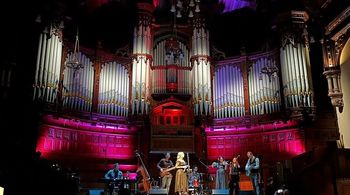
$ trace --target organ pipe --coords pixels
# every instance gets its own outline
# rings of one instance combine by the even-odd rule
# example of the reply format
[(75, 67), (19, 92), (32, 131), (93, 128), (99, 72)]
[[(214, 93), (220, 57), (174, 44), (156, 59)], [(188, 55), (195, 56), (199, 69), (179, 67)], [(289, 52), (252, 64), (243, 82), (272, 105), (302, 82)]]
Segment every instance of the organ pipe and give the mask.
[[(161, 37), (163, 38), (163, 40), (159, 41), (155, 46), (153, 50), (154, 60), (155, 58), (153, 66), (155, 67), (160, 66), (167, 64), (166, 60), (165, 49), (166, 49), (165, 46), (166, 39), (164, 39), (165, 37)], [(179, 48), (182, 49), (183, 53), (184, 53), (184, 57), (183, 59), (179, 59), (178, 65), (181, 67), (189, 67), (189, 52), (185, 44), (179, 41)]]
[[(86, 56), (80, 52), (77, 54), (79, 62), (81, 63), (83, 68), (76, 70), (66, 67), (63, 72), (64, 76), (63, 84), (64, 88), (63, 93), (63, 107), (73, 110), (85, 112), (90, 112), (92, 107), (93, 85), (94, 72), (93, 65), (90, 59)], [(73, 53), (69, 53), (65, 62), (66, 63), (73, 59)]]
[(35, 78), (33, 86), (34, 89), (33, 94), (33, 100), (39, 100), (44, 101), (50, 103), (56, 102), (59, 79), (61, 65), (62, 45), (62, 25), (51, 24), (50, 28), (46, 28), (44, 32), (40, 34), (38, 48), (36, 66), (35, 74)]
[(272, 67), (277, 67), (277, 61), (275, 55), (277, 54), (273, 53), (267, 56), (263, 56), (255, 60), (249, 72), (248, 79), (249, 86), (249, 90), (250, 110), (252, 115), (268, 114), (280, 111), (280, 103), (281, 105), (280, 96), (280, 90), (279, 79), (278, 75), (279, 75), (278, 69), (275, 69), (276, 72), (262, 72), (263, 69), (267, 70), (272, 71)]
[(299, 108), (307, 108), (313, 107), (313, 89), (311, 79), (309, 52), (308, 44), (309, 45), (307, 29), (305, 24), (309, 18), (306, 12), (302, 11), (291, 11), (291, 22), (288, 26), (284, 26), (285, 31), (282, 34), (281, 44), (280, 51), (281, 71), (282, 75), (282, 81), (285, 103), (286, 108), (292, 109)]
[(215, 72), (215, 75), (213, 79), (213, 88), (214, 116), (216, 118), (227, 118), (244, 116), (244, 113), (243, 80), (242, 74), (240, 69), (237, 65), (227, 64), (223, 64), (218, 67)]
[(209, 33), (204, 26), (204, 21), (200, 19), (195, 19), (194, 26), (192, 38), (192, 66), (193, 64), (192, 74), (194, 78), (193, 81), (193, 92), (194, 114), (197, 115), (211, 115), (211, 107), (212, 103), (211, 94), (211, 78), (210, 67), (211, 65), (209, 59)]
[(150, 84), (148, 78), (152, 57), (152, 38), (150, 22), (151, 22), (151, 16), (141, 15), (139, 18), (139, 22), (134, 31), (134, 44), (133, 53), (134, 57), (132, 63), (132, 87), (131, 108), (132, 114), (148, 114), (149, 108), (149, 94)]
[(168, 64), (166, 59), (165, 49), (166, 51), (165, 44), (166, 40), (162, 36), (163, 40), (157, 42), (154, 48), (153, 53), (155, 61), (152, 67), (153, 68), (152, 73), (152, 93), (158, 94), (161, 93), (167, 93), (166, 88), (166, 83), (177, 83), (177, 89), (178, 89), (177, 93), (184, 94), (190, 94), (192, 87), (190, 81), (190, 58), (189, 52), (185, 44), (179, 41), (179, 46), (182, 50), (184, 54), (184, 59), (179, 59), (178, 63), (174, 64)]
[(126, 86), (129, 82), (127, 70), (124, 66), (118, 63), (114, 62), (109, 62), (102, 65), (100, 76), (99, 94), (98, 105), (98, 112), (102, 114), (118, 116), (127, 116), (128, 104), (128, 92)]
[(303, 107), (311, 107), (313, 103), (312, 102), (312, 94), (313, 94), (311, 82), (310, 63), (309, 59), (308, 50), (304, 43), (298, 42), (294, 34), (290, 34), (283, 39), (284, 44), (280, 49), (280, 55), (282, 74), (282, 78), (284, 94), (284, 98), (286, 103), (286, 107), (292, 108)]

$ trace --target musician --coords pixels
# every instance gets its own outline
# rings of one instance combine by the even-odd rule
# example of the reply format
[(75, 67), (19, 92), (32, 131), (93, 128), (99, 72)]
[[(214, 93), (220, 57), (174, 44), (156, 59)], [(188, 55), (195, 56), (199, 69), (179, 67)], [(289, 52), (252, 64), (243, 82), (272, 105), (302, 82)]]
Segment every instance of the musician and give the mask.
[(226, 178), (225, 171), (227, 170), (228, 164), (221, 155), (219, 157), (217, 162), (213, 162), (212, 165), (213, 168), (217, 168), (216, 173), (216, 189), (225, 189), (226, 187)]
[(198, 172), (198, 168), (197, 166), (193, 166), (193, 170), (192, 171), (189, 175), (189, 186), (192, 187), (199, 187), (200, 173)]
[(114, 166), (114, 168), (109, 170), (104, 176), (105, 179), (112, 179), (110, 180), (119, 179), (123, 179), (123, 175), (122, 171), (119, 170), (119, 163), (115, 163)]
[[(107, 172), (104, 176), (105, 179), (112, 180), (123, 179), (123, 175), (122, 171), (119, 170), (119, 163), (115, 163), (114, 166), (114, 168), (107, 171)], [(108, 182), (107, 185), (108, 191), (109, 189), (109, 194), (112, 194), (114, 189), (119, 188), (118, 183), (112, 182)]]
[(176, 170), (177, 168), (175, 179), (175, 192), (179, 194), (179, 195), (186, 194), (187, 194), (188, 190), (188, 182), (186, 170), (188, 166), (186, 164), (185, 160), (183, 159), (184, 157), (184, 152), (178, 152), (177, 158), (175, 166)]
[(245, 168), (247, 177), (248, 176), (249, 176), (252, 182), (254, 189), (255, 195), (259, 195), (260, 193), (259, 185), (260, 169), (260, 162), (259, 158), (255, 157), (251, 151), (248, 151), (247, 154), (248, 159)]
[(238, 195), (239, 193), (239, 189), (240, 171), (240, 167), (237, 156), (236, 158), (235, 156), (230, 164), (229, 171), (230, 178), (229, 187), (229, 194), (232, 195), (234, 191), (235, 193), (235, 195)]
[[(163, 172), (170, 168), (174, 166), (172, 161), (170, 159), (170, 153), (166, 153), (165, 156), (165, 158), (163, 158), (158, 162), (157, 167), (160, 171), (161, 172)], [(161, 183), (161, 188), (167, 188), (165, 189), (169, 190), (171, 184), (172, 178), (173, 177), (171, 173), (167, 171), (162, 178)]]

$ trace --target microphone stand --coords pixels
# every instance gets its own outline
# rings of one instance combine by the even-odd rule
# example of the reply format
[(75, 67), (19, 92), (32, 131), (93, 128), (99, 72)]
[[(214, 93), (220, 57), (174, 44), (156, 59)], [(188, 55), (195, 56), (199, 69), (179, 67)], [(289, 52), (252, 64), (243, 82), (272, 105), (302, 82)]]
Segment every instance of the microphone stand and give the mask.
[[(205, 194), (207, 194), (203, 192), (206, 190), (208, 190), (209, 186), (209, 182), (214, 180), (211, 179), (211, 175), (210, 177), (208, 170), (209, 168), (203, 161), (202, 163), (201, 159), (198, 159), (198, 160), (206, 169), (207, 178), (205, 178), (204, 183), (202, 187), (202, 189), (200, 193), (200, 195)], [(202, 181), (203, 178), (203, 175), (200, 176)]]

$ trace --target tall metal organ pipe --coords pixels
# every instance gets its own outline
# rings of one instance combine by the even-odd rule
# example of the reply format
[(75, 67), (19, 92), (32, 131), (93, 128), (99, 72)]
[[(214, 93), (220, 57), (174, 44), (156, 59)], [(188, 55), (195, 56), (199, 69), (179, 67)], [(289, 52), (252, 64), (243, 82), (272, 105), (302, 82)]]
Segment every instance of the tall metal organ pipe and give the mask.
[(177, 93), (184, 94), (190, 94), (192, 88), (190, 80), (190, 69), (191, 65), (189, 56), (190, 58), (189, 52), (185, 44), (179, 41), (179, 47), (183, 50), (184, 58), (179, 60), (177, 63), (174, 63), (167, 61), (167, 57), (165, 53), (165, 45), (166, 39), (159, 41), (156, 45), (153, 50), (154, 62), (152, 68), (153, 68), (152, 73), (152, 93), (155, 94), (166, 93), (166, 82), (176, 82), (178, 87)]
[[(70, 68), (66, 67), (63, 72), (64, 76), (63, 85), (63, 107), (73, 110), (85, 112), (90, 112), (92, 107), (93, 85), (94, 71), (93, 64), (89, 58), (82, 53), (80, 51), (77, 55), (80, 63), (82, 64), (83, 68), (77, 70)], [(69, 53), (65, 62), (71, 61), (73, 57), (73, 53)]]
[(152, 45), (151, 22), (151, 16), (141, 15), (139, 19), (138, 25), (134, 28), (133, 51), (134, 57), (132, 61), (132, 84), (131, 107), (131, 113), (137, 115), (148, 114), (149, 110), (149, 99), (150, 95), (149, 92), (150, 88), (149, 75), (152, 58)]
[(129, 79), (127, 69), (123, 65), (116, 62), (109, 62), (102, 65), (100, 76), (99, 94), (98, 107), (98, 112), (102, 114), (118, 116), (127, 116), (128, 112), (128, 98), (129, 94), (126, 86), (128, 85)]
[(249, 88), (249, 92), (250, 110), (252, 115), (269, 114), (280, 111), (280, 104), (281, 106), (280, 95), (279, 72), (277, 68), (276, 71), (278, 72), (272, 72), (268, 74), (262, 72), (262, 69), (269, 67), (278, 67), (276, 58), (274, 52), (271, 56), (267, 56), (261, 57), (255, 60), (249, 72), (248, 78)]
[(60, 78), (61, 61), (62, 53), (62, 26), (58, 25), (52, 24), (50, 28), (46, 28), (40, 35), (39, 40), (37, 57), (35, 74), (35, 78), (33, 86), (34, 89), (33, 94), (33, 100), (41, 100), (49, 103), (53, 103), (56, 101), (57, 95), (58, 86)]
[(311, 76), (311, 70), (309, 52), (309, 41), (306, 22), (308, 21), (309, 17), (305, 11), (298, 11), (292, 10), (290, 16), (288, 19), (291, 23), (283, 24), (281, 35), (282, 39), (281, 40), (280, 55), (283, 90), (285, 103), (286, 108), (290, 109), (309, 108), (313, 107), (313, 90)]
[(308, 51), (308, 48), (305, 44), (296, 42), (297, 39), (294, 38), (295, 35), (289, 35), (289, 40), (283, 40), (286, 44), (280, 48), (280, 55), (283, 87), (285, 103), (287, 108), (306, 107), (311, 107), (313, 103), (312, 97), (313, 91), (311, 83), (310, 63)]
[(214, 78), (213, 79), (213, 87), (214, 117), (217, 118), (227, 118), (244, 116), (244, 114), (243, 79), (241, 71), (238, 66), (229, 64), (230, 65), (221, 65), (216, 69)]
[(194, 26), (192, 38), (192, 56), (191, 60), (193, 68), (192, 67), (193, 85), (193, 91), (194, 113), (196, 115), (210, 115), (211, 113), (212, 100), (211, 83), (211, 65), (209, 59), (210, 54), (209, 51), (209, 31), (205, 28), (203, 19), (195, 19)]

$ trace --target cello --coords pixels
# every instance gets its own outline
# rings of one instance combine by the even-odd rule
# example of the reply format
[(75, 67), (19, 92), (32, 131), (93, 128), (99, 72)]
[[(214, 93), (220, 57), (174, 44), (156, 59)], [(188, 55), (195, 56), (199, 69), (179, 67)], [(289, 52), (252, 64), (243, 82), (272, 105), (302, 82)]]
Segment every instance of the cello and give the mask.
[(150, 190), (151, 185), (150, 181), (150, 177), (148, 172), (140, 155), (137, 151), (135, 152), (137, 157), (141, 163), (141, 164), (138, 168), (136, 172), (140, 172), (140, 173), (142, 177), (142, 182), (144, 190), (145, 193), (148, 194)]

